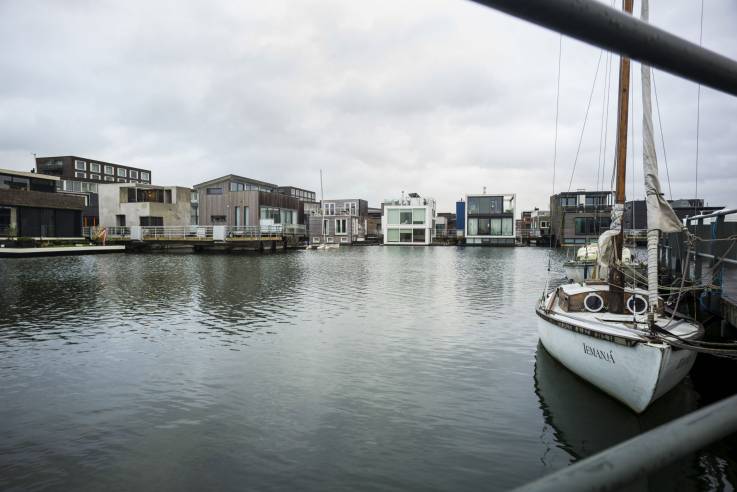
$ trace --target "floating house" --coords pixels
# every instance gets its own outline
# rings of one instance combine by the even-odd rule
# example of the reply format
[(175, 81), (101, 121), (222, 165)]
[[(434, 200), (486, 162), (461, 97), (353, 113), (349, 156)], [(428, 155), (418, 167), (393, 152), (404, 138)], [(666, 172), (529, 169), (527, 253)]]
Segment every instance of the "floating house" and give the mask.
[(46, 238), (78, 238), (82, 236), (82, 212), (85, 207), (85, 200), (83, 196), (76, 196), (57, 192), (57, 186), (60, 178), (34, 173), (0, 169), (0, 237), (6, 238), (17, 237)]
[(550, 237), (553, 244), (557, 246), (578, 246), (596, 241), (601, 233), (609, 228), (611, 221), (611, 213), (613, 200), (612, 191), (594, 191), (579, 190), (572, 192), (563, 192), (550, 197)]
[(360, 199), (339, 199), (337, 200), (323, 200), (320, 209), (313, 210), (309, 218), (309, 230), (312, 244), (332, 243), (349, 244), (366, 241), (368, 226), (368, 204), (366, 200)]
[[(194, 189), (198, 192), (198, 221), (200, 225), (254, 226), (263, 225), (285, 225), (304, 224), (304, 202), (297, 196), (291, 194), (292, 187), (288, 187), (289, 194), (280, 193), (278, 185), (232, 174), (224, 176), (195, 185)], [(310, 192), (310, 197), (314, 198), (314, 193)]]
[(385, 245), (429, 245), (432, 241), (435, 229), (436, 203), (434, 199), (421, 197), (418, 193), (411, 193), (399, 199), (390, 199), (384, 200), (382, 221), (383, 241)]
[(484, 245), (489, 246), (496, 245), (513, 246), (515, 242), (515, 216), (516, 194), (491, 194), (483, 193), (481, 194), (467, 194), (465, 200), (465, 239), (466, 245), (480, 246)]
[(191, 224), (191, 197), (192, 191), (189, 187), (167, 186), (157, 186), (139, 183), (103, 184), (99, 186), (99, 203), (100, 225), (107, 227), (146, 226), (187, 226)]

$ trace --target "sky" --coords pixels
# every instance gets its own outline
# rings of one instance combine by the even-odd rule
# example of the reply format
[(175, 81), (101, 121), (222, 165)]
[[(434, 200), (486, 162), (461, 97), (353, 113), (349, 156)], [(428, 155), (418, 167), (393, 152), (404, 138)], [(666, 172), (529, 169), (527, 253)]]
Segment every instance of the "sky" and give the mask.
[[(517, 213), (536, 207), (547, 209), (552, 191), (610, 188), (613, 158), (618, 57), (465, 0), (330, 0), (210, 1), (1, 0), (0, 11), (0, 168), (31, 170), (34, 155), (73, 155), (150, 169), (155, 184), (188, 186), (229, 173), (319, 191), (321, 169), (326, 198), (365, 198), (372, 207), (405, 191), (436, 198), (439, 211), (454, 211), (455, 201), (470, 193), (517, 193)], [(666, 197), (691, 198), (696, 192), (711, 205), (737, 206), (737, 98), (703, 87), (697, 111), (698, 85), (655, 70), (659, 104), (654, 106), (657, 149)], [(703, 46), (737, 60), (737, 4), (732, 0), (707, 0), (704, 7)], [(651, 23), (693, 42), (699, 41), (701, 3), (693, 0), (650, 0)], [(642, 199), (642, 125), (640, 65), (633, 62), (627, 199)], [(559, 45), (561, 49), (557, 152), (554, 165)], [(699, 125), (697, 181), (697, 112)]]

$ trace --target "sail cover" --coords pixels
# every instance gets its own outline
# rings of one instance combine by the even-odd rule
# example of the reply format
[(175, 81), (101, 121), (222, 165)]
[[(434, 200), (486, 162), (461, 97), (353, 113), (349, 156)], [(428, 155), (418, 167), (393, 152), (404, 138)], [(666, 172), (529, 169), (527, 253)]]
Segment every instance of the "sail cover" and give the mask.
[[(641, 65), (643, 112), (643, 167), (644, 171), (647, 214), (647, 227), (649, 231), (658, 230), (664, 233), (679, 232), (683, 229), (683, 225), (668, 202), (664, 198), (661, 192), (653, 131), (651, 95), (651, 70), (649, 66)], [(648, 22), (648, 2), (643, 0), (641, 8), (642, 21)]]

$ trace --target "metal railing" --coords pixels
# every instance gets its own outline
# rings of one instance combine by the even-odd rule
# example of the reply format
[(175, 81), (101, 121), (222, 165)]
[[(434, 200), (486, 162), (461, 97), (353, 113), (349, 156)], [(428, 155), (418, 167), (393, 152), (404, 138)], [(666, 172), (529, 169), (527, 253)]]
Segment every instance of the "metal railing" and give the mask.
[(279, 225), (233, 226), (202, 226), (198, 225), (180, 226), (135, 226), (123, 227), (119, 226), (105, 227), (83, 227), (83, 236), (93, 239), (97, 239), (103, 228), (107, 231), (107, 240), (117, 239), (122, 240), (172, 240), (191, 241), (206, 240), (204, 241), (250, 240), (287, 236), (305, 236), (305, 225), (293, 224)]
[(617, 490), (640, 478), (644, 478), (663, 467), (737, 431), (737, 396), (733, 396), (719, 402), (703, 408), (578, 462), (559, 471), (516, 489), (517, 492), (568, 491), (594, 491)]

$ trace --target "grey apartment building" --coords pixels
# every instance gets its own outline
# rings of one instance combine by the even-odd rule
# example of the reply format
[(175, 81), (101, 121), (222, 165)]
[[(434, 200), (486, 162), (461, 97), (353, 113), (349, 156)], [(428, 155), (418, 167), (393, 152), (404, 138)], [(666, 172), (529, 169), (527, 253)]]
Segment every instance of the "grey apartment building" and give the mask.
[(151, 184), (151, 170), (77, 156), (69, 155), (62, 156), (37, 157), (35, 161), (37, 173), (57, 177), (56, 187), (58, 192), (77, 195), (84, 198), (85, 204), (82, 214), (82, 221), (84, 226), (94, 226), (99, 225), (98, 184), (109, 183), (134, 183)]
[(287, 225), (305, 223), (299, 221), (304, 214), (304, 203), (296, 196), (280, 193), (278, 185), (232, 174), (194, 185), (198, 200), (198, 221), (200, 225), (258, 226), (259, 225)]
[(352, 199), (322, 200), (322, 209), (315, 210), (310, 214), (309, 221), (310, 240), (312, 244), (331, 243), (351, 244), (357, 242), (365, 241), (368, 230), (368, 203), (365, 199)]
[(612, 191), (594, 191), (579, 190), (571, 192), (563, 192), (550, 197), (550, 239), (553, 245), (560, 246), (577, 246), (596, 241), (601, 233), (609, 228), (611, 221), (611, 213), (613, 200)]

